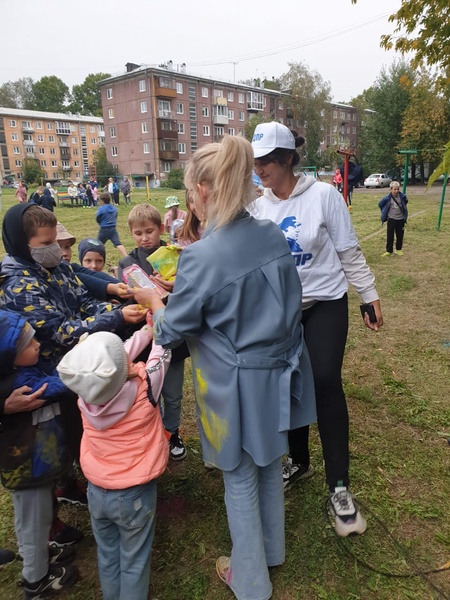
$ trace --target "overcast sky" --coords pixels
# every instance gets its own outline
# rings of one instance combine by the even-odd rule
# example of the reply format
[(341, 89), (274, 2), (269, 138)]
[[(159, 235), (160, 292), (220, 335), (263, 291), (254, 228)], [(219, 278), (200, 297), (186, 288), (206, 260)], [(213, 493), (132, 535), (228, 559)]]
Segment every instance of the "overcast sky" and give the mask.
[(70, 87), (83, 81), (89, 73), (105, 72), (115, 74), (122, 73), (126, 62), (154, 65), (173, 60), (174, 66), (186, 63), (188, 73), (237, 82), (258, 77), (276, 77), (288, 71), (288, 61), (303, 62), (331, 84), (334, 101), (348, 101), (373, 84), (382, 67), (390, 65), (399, 55), (380, 49), (380, 35), (393, 32), (394, 25), (388, 22), (388, 16), (399, 8), (402, 0), (359, 0), (355, 6), (348, 0), (261, 0), (257, 2), (246, 0), (162, 0), (0, 0), (2, 11), (2, 54), (0, 64), (0, 84), (23, 77), (32, 77), (35, 81), (45, 75), (56, 75)]

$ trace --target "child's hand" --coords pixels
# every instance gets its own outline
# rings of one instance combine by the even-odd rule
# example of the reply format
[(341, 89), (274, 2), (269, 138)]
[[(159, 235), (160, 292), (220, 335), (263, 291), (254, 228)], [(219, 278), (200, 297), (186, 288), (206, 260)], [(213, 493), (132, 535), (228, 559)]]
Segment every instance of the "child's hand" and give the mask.
[(111, 283), (107, 285), (106, 291), (108, 295), (120, 296), (120, 298), (127, 299), (131, 298), (134, 294), (130, 293), (127, 285), (123, 283)]
[(139, 323), (145, 320), (147, 312), (143, 307), (136, 304), (132, 305), (126, 306), (122, 308), (122, 312), (124, 319), (126, 323), (135, 324)]
[(140, 305), (144, 306), (154, 312), (160, 308), (165, 307), (158, 293), (155, 289), (147, 288), (133, 288), (133, 294), (136, 300)]
[(155, 274), (149, 276), (150, 280), (151, 280), (155, 282), (161, 287), (165, 290), (169, 292), (172, 292), (174, 287), (175, 282), (175, 278), (172, 280), (168, 281), (163, 278), (160, 274), (155, 272)]

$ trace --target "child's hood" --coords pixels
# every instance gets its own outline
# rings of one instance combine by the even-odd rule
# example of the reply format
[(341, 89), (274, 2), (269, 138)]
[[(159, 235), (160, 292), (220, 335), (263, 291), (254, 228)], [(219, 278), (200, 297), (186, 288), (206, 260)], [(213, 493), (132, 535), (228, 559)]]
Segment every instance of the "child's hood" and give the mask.
[(31, 263), (35, 262), (32, 258), (30, 252), (27, 239), (24, 233), (22, 222), (22, 217), (24, 212), (34, 204), (23, 203), (15, 205), (8, 209), (4, 216), (2, 228), (2, 236), (3, 242), (6, 252), (10, 255), (24, 260)]
[(101, 212), (104, 213), (116, 213), (117, 211), (117, 207), (116, 209), (115, 205), (109, 204), (105, 204), (100, 208), (102, 208)]
[(87, 403), (79, 396), (78, 403), (79, 409), (90, 424), (96, 429), (101, 431), (109, 428), (115, 425), (125, 417), (133, 405), (137, 395), (140, 379), (136, 378), (135, 379), (127, 380), (119, 392), (104, 405), (96, 405)]
[(10, 311), (0, 310), (0, 374), (3, 375), (10, 373), (14, 371), (14, 363), (17, 353), (17, 343), (23, 329), (27, 321), (20, 314)]

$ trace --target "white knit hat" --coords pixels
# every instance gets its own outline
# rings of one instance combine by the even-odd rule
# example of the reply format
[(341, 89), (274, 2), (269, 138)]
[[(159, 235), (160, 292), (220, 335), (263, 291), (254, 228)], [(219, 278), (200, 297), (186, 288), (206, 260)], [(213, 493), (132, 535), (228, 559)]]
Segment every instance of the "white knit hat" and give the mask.
[(128, 358), (122, 340), (115, 334), (108, 332), (99, 332), (88, 336), (85, 341), (81, 342), (65, 355), (57, 367), (60, 378), (67, 387), (77, 394), (88, 404), (101, 405), (105, 404), (118, 393), (128, 378)]

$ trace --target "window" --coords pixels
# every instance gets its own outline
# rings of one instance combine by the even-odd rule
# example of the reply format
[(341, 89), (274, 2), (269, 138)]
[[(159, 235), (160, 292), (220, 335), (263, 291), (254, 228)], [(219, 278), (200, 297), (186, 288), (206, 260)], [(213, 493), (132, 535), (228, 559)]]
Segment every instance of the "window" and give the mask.
[(213, 97), (215, 98), (219, 97), (223, 97), (223, 90), (219, 89), (213, 89)]
[(79, 161), (77, 159), (75, 162), (74, 160), (74, 165), (75, 167), (79, 167), (80, 165)]
[(164, 131), (172, 131), (174, 130), (172, 126), (172, 121), (168, 120), (162, 120), (160, 124), (161, 126), (161, 130)]
[(190, 124), (190, 139), (193, 140), (197, 140), (197, 128), (196, 124)]
[(160, 100), (158, 100), (158, 114), (159, 118), (171, 118), (171, 110), (170, 101)]
[(178, 133), (181, 134), (185, 134), (185, 125), (182, 123), (178, 123)]
[(115, 138), (116, 136), (116, 128), (114, 127), (110, 127), (109, 132), (110, 132), (110, 136), (111, 138)]
[(56, 131), (58, 134), (69, 135), (71, 131), (70, 128), (70, 124), (67, 122), (56, 122)]
[(215, 126), (214, 129), (214, 133), (215, 137), (219, 137), (224, 136), (225, 132), (224, 131), (224, 127), (222, 126)]
[(47, 130), (53, 130), (53, 124), (51, 123), (47, 123)]
[(46, 167), (46, 160), (42, 160), (40, 161), (41, 167)]
[(203, 108), (202, 106), (202, 116), (205, 117), (209, 117), (209, 107), (204, 106)]
[(9, 123), (10, 127), (16, 127), (17, 125), (16, 121), (14, 120), (10, 120)]
[(144, 142), (143, 145), (143, 150), (144, 154), (149, 154), (150, 152), (150, 146), (148, 142)]
[(14, 147), (13, 149), (13, 153), (16, 154), (20, 154), (20, 148), (18, 147)]
[(234, 93), (230, 91), (229, 91), (227, 95), (228, 101), (233, 102), (234, 100)]
[(107, 100), (108, 99), (112, 99), (113, 97), (113, 89), (111, 88), (107, 88), (106, 93)]
[(242, 104), (245, 102), (245, 98), (244, 93), (238, 93), (238, 102)]
[(114, 109), (110, 108), (109, 110), (108, 108), (108, 118), (110, 119), (114, 119)]
[(337, 125), (333, 125), (333, 133), (337, 133)]
[(90, 126), (90, 133), (95, 133), (95, 130), (96, 132), (95, 126)]
[(48, 141), (51, 143), (54, 143), (55, 141), (55, 137), (53, 135), (49, 135)]
[(32, 129), (32, 125), (30, 121), (22, 121), (22, 129)]
[(176, 88), (177, 94), (183, 94), (183, 84), (181, 82), (177, 82), (176, 84)]
[(77, 139), (76, 137), (73, 137), (71, 138), (72, 144), (77, 144)]
[(210, 136), (210, 127), (208, 126), (203, 126), (203, 136)]
[(228, 134), (231, 136), (235, 136), (235, 129), (233, 128), (229, 128), (228, 130)]
[(146, 90), (146, 80), (144, 79), (140, 80), (139, 81), (139, 92), (145, 92)]
[(25, 148), (26, 152), (26, 153), (30, 154), (34, 154), (35, 150), (35, 149), (36, 148), (32, 147), (29, 146)]
[(40, 121), (36, 122), (36, 129), (42, 130), (43, 126), (42, 128), (42, 122), (38, 122)]
[(336, 119), (338, 118), (338, 114), (337, 110), (334, 110), (333, 113), (333, 118)]
[(196, 151), (198, 148), (198, 143), (196, 142), (191, 142), (191, 151), (192, 153)]
[(117, 156), (118, 154), (118, 150), (116, 146), (112, 146), (111, 149), (111, 155), (113, 156)]
[(43, 148), (39, 148), (39, 153), (41, 154), (45, 154), (45, 149)]
[(262, 94), (258, 92), (247, 92), (247, 107), (250, 111), (250, 109), (259, 110), (263, 110), (263, 94)]
[(193, 102), (192, 104), (189, 104), (189, 116), (191, 121), (195, 121), (197, 117), (196, 112), (196, 106)]
[(356, 127), (352, 127), (352, 133), (355, 134), (356, 134)]
[[(87, 135), (86, 134), (86, 127), (84, 125), (80, 125), (80, 134), (83, 136)], [(112, 118), (114, 118), (114, 112), (112, 112)], [(110, 110), (112, 110), (111, 108)]]
[(54, 179), (58, 178), (58, 172), (53, 172), (53, 178), (56, 178)]
[(68, 160), (62, 160), (62, 165), (63, 169), (65, 167), (70, 167), (70, 161)]
[(96, 145), (97, 143), (97, 139), (95, 138), (91, 138), (90, 143), (91, 141), (91, 145)]
[(356, 113), (353, 113), (353, 118), (352, 116), (354, 122), (355, 120), (356, 122)]
[(345, 120), (345, 113), (344, 111), (340, 111), (340, 116), (341, 120)]
[(22, 161), (20, 160), (15, 160), (15, 166), (17, 167), (21, 167), (22, 165)]
[(56, 160), (52, 160), (51, 162), (51, 166), (53, 167), (57, 167), (57, 162)]
[(80, 174), (81, 173), (77, 172), (76, 171), (75, 176), (78, 180), (80, 178)]
[(243, 111), (240, 111), (239, 114), (239, 121), (243, 121), (245, 120), (245, 116)]
[(44, 140), (44, 136), (41, 134), (40, 133), (37, 137), (37, 141), (39, 142), (43, 142)]
[(347, 127), (347, 133), (350, 133), (350, 127)]
[(203, 98), (208, 98), (209, 96), (209, 91), (207, 87), (202, 87), (201, 90), (201, 94)]
[(186, 154), (186, 144), (184, 143), (178, 143), (178, 150), (180, 154)]
[(55, 148), (50, 148), (50, 155), (55, 155), (56, 153), (56, 152)]
[(171, 165), (170, 162), (163, 161), (162, 164), (162, 171), (166, 173), (169, 173), (171, 169)]
[(143, 113), (147, 113), (147, 103), (146, 101), (142, 101), (141, 103), (140, 101), (140, 112)]
[(176, 110), (177, 114), (184, 114), (184, 105), (181, 103), (177, 103), (176, 106)]
[(73, 155), (78, 155), (78, 149), (73, 149)]
[(148, 123), (146, 122), (142, 122), (141, 125), (141, 129), (142, 133), (148, 133)]
[(11, 136), (11, 140), (14, 141), (18, 141), (19, 137), (18, 139), (18, 134), (16, 133), (12, 133)]
[(234, 120), (235, 116), (235, 114), (234, 110), (229, 110), (228, 113), (228, 119), (230, 120)]

